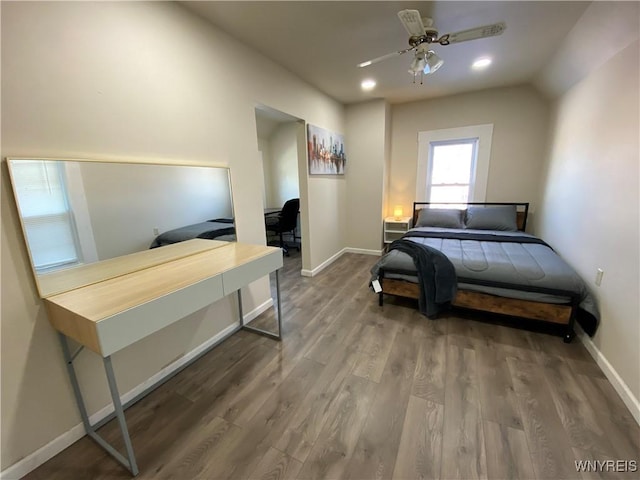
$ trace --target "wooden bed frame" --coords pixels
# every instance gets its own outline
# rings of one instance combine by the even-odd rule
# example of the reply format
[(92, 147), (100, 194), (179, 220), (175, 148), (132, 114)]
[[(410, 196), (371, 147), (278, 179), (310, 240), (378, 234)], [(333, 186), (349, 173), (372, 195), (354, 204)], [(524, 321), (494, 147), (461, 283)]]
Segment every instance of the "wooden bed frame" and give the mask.
[[(550, 294), (571, 298), (570, 304), (556, 304), (509, 298), (473, 291), (459, 289), (452, 305), (459, 308), (546, 322), (565, 326), (563, 336), (566, 343), (570, 343), (575, 335), (573, 327), (574, 326), (579, 299), (575, 293), (559, 290), (535, 287), (528, 288), (514, 288), (519, 290)], [(384, 269), (382, 268), (379, 279), (382, 290), (379, 294), (379, 305), (383, 306), (383, 294), (418, 299), (420, 294), (419, 285), (408, 281), (398, 279), (384, 278)], [(494, 202), (484, 203), (472, 202), (465, 205), (499, 206), (515, 205), (517, 210), (517, 222), (519, 230), (524, 231), (526, 227), (529, 203), (512, 203)], [(417, 217), (422, 206), (435, 205), (453, 205), (441, 203), (413, 202), (413, 224), (415, 224)], [(496, 287), (514, 289), (513, 286), (493, 282), (483, 284)]]

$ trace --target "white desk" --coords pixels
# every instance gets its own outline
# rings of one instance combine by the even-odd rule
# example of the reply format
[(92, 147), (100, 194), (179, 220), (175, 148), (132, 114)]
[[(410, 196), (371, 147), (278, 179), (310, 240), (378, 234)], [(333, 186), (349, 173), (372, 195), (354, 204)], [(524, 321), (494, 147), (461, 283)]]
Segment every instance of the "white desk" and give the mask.
[[(59, 333), (70, 379), (87, 434), (136, 475), (138, 471), (111, 363), (112, 354), (141, 339), (234, 292), (238, 292), (240, 327), (280, 340), (281, 316), (278, 271), (283, 266), (282, 249), (248, 244), (195, 239), (174, 245), (132, 255), (113, 261), (89, 265), (77, 271), (73, 270), (57, 279), (64, 285), (78, 285), (78, 280), (69, 277), (91, 278), (92, 283), (49, 296), (44, 299), (50, 322)], [(70, 353), (67, 337), (102, 356), (117, 417), (124, 437), (128, 458), (123, 456), (107, 443), (95, 432), (96, 426), (90, 424), (73, 365), (74, 357), (80, 352)], [(243, 325), (240, 288), (275, 271), (276, 271), (278, 334)]]

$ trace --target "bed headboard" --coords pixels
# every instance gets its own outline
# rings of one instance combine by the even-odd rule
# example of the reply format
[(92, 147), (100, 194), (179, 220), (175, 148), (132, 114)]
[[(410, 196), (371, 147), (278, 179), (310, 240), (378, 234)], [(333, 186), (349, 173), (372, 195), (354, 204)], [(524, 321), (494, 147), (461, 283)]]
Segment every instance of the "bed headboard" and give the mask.
[[(477, 206), (509, 206), (513, 205), (516, 207), (517, 217), (517, 226), (520, 231), (525, 231), (527, 223), (527, 219), (529, 206), (529, 202), (522, 202), (518, 203), (512, 202), (469, 202), (463, 205), (468, 206), (474, 205)], [(427, 208), (432, 205), (446, 208), (447, 205), (453, 208), (460, 206), (460, 203), (425, 202), (413, 202), (413, 208), (412, 225), (415, 225), (418, 217), (419, 211), (423, 208)]]

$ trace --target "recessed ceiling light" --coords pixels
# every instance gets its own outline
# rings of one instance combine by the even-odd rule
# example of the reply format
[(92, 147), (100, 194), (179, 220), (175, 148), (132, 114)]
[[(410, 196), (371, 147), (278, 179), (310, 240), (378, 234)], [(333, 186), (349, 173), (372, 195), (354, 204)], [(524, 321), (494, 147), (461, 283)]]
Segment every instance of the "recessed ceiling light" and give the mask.
[(491, 58), (485, 57), (477, 59), (472, 65), (472, 69), (482, 69), (488, 67), (492, 62)]
[(366, 91), (372, 90), (376, 85), (376, 83), (374, 80), (370, 79), (365, 79), (367, 80), (362, 81), (361, 86), (362, 89)]

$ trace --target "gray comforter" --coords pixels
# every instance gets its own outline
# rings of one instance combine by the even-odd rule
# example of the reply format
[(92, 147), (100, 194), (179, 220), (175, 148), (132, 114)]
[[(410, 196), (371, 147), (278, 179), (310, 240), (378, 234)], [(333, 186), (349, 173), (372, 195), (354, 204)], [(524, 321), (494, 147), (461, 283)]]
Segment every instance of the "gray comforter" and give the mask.
[(230, 239), (231, 234), (235, 240), (235, 229), (232, 223), (211, 221), (201, 223), (190, 225), (165, 232), (159, 235), (154, 239), (149, 248), (154, 248), (196, 238), (226, 240)]
[[(569, 295), (577, 295), (580, 300), (580, 308), (588, 319), (580, 322), (588, 333), (595, 332), (599, 317), (595, 300), (584, 283), (574, 270), (547, 245), (536, 237), (522, 232), (512, 232), (423, 227), (410, 230), (403, 238), (436, 249), (444, 253), (453, 263), (458, 279), (458, 288), (477, 291), (508, 297), (551, 303), (567, 303), (570, 299)], [(377, 275), (384, 269), (384, 277), (418, 282), (417, 273), (412, 258), (403, 252), (393, 250), (382, 257), (372, 270), (372, 274)], [(555, 291), (565, 291), (567, 295), (560, 294)]]

